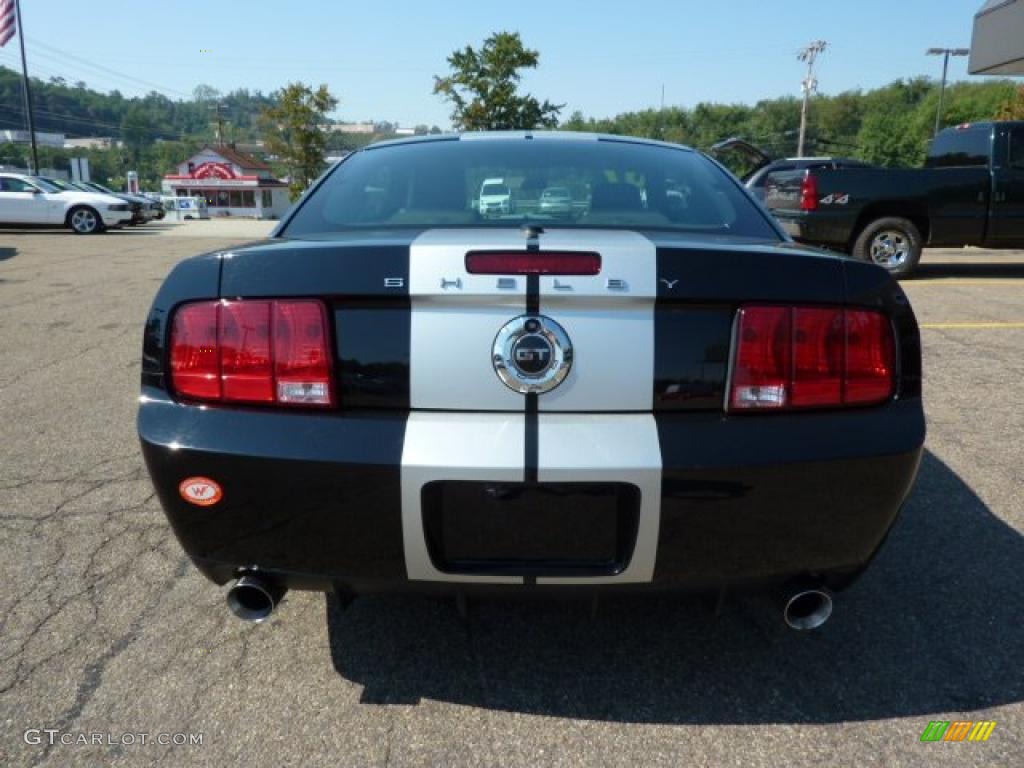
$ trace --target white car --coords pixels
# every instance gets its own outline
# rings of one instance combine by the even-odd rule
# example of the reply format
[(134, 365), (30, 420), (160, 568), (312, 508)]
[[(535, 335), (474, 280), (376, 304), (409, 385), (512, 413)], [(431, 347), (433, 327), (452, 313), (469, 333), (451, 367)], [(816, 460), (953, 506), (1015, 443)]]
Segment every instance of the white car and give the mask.
[(479, 211), (481, 215), (498, 214), (506, 214), (511, 212), (511, 190), (502, 178), (487, 179), (482, 183), (479, 198)]
[(566, 215), (572, 213), (573, 207), (573, 201), (570, 191), (564, 187), (549, 187), (543, 190), (539, 200), (539, 212), (556, 215)]
[(132, 219), (131, 205), (125, 201), (111, 195), (73, 190), (62, 190), (40, 178), (22, 174), (0, 173), (0, 226), (14, 225), (23, 226), (67, 226), (78, 234), (91, 234), (100, 232), (109, 227), (124, 225)]

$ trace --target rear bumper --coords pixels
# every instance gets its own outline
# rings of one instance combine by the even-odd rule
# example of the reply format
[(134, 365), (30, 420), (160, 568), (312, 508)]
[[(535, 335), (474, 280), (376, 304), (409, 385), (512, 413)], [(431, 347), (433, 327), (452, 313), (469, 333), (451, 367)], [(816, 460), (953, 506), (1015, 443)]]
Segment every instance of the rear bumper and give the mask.
[[(409, 514), (409, 484), (425, 472), (422, 466), (411, 468), (406, 432), (413, 420), (400, 413), (314, 414), (190, 407), (174, 403), (156, 389), (140, 406), (138, 425), (144, 457), (165, 512), (185, 551), (209, 579), (222, 584), (249, 567), (273, 573), (293, 588), (330, 589), (335, 586), (355, 591), (446, 589), (461, 587), (639, 588), (701, 589), (780, 582), (811, 574), (838, 588), (867, 564), (881, 544), (911, 488), (921, 456), (925, 427), (920, 399), (844, 413), (727, 417), (720, 413), (602, 416), (604, 425), (621, 418), (625, 443), (636, 420), (649, 420), (660, 456), (660, 467), (580, 468), (550, 473), (549, 480), (627, 480), (645, 491), (635, 563), (652, 560), (642, 578), (568, 579), (421, 576), (422, 517)], [(207, 508), (183, 501), (178, 484), (192, 476), (210, 477), (223, 487), (223, 500)], [(453, 466), (433, 470), (434, 478), (466, 479), (465, 472)], [(572, 427), (573, 415), (561, 414), (558, 423)], [(652, 525), (644, 545), (644, 519)]]
[(853, 221), (847, 213), (818, 210), (812, 213), (806, 213), (771, 211), (786, 232), (796, 241), (814, 245), (827, 245), (834, 248), (845, 249), (849, 244), (852, 234)]

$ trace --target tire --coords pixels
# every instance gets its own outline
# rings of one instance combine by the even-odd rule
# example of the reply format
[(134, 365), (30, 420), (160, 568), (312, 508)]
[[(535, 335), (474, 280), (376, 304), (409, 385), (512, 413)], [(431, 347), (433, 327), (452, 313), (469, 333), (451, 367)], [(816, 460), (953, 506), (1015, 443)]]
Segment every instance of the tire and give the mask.
[(69, 211), (67, 218), (67, 224), (75, 234), (96, 234), (103, 231), (104, 227), (101, 217), (95, 209), (87, 206), (77, 206)]
[(902, 217), (883, 217), (869, 222), (861, 231), (853, 244), (852, 255), (856, 258), (876, 264), (885, 268), (896, 278), (905, 278), (910, 276), (920, 261), (922, 250), (922, 237), (914, 223)]

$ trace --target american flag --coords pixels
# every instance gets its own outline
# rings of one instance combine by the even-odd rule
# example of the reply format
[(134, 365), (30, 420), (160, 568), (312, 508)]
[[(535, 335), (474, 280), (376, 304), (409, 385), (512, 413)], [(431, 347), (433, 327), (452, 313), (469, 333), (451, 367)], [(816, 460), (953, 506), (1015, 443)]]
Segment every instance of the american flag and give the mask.
[(15, 0), (0, 0), (0, 47), (2, 47), (15, 35), (16, 27), (16, 15)]

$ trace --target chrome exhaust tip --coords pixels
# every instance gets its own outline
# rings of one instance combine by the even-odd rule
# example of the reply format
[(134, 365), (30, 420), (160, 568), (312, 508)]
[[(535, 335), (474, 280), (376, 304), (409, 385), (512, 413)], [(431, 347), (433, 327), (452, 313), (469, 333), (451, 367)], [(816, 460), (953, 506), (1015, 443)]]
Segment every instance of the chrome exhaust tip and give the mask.
[(812, 630), (820, 627), (830, 618), (833, 608), (833, 601), (829, 591), (822, 589), (803, 589), (791, 593), (785, 601), (783, 611), (783, 617), (787, 626), (795, 630)]
[(255, 623), (259, 623), (269, 618), (284, 596), (286, 589), (260, 576), (252, 575), (245, 575), (240, 578), (229, 588), (226, 598), (229, 609), (239, 619)]

